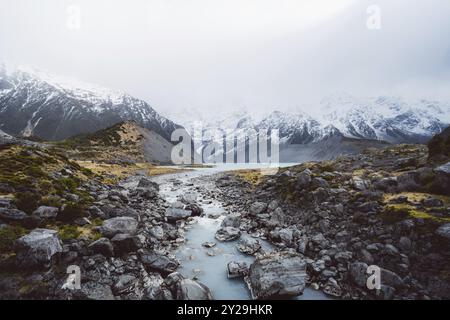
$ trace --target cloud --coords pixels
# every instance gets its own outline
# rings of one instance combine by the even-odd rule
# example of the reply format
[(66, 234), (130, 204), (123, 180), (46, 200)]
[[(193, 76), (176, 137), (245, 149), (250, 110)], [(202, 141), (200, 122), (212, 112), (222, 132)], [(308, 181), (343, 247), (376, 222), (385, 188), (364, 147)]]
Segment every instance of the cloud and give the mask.
[[(448, 98), (449, 89), (450, 45), (447, 36), (450, 32), (450, 3), (446, 0), (372, 0), (304, 0), (142, 0), (126, 1), (96, 0), (45, 0), (39, 1), (3, 0), (0, 10), (0, 59), (39, 67), (55, 73), (73, 77), (125, 91), (148, 101), (165, 114), (191, 107), (205, 112), (237, 108), (255, 112), (272, 109), (304, 109), (312, 107), (324, 96), (337, 91), (345, 91), (357, 96), (386, 94), (411, 95)], [(368, 6), (374, 4), (381, 8), (381, 30), (368, 30), (366, 24)], [(80, 9), (80, 29), (67, 29), (68, 5), (77, 4)]]

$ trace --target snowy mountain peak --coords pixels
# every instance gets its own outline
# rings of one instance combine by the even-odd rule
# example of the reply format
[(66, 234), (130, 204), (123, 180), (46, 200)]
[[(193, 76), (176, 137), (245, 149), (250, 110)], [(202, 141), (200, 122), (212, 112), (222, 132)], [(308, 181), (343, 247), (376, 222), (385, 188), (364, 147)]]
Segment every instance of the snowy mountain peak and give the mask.
[(112, 90), (99, 86), (89, 84), (72, 79), (53, 75), (36, 69), (25, 67), (20, 67), (12, 72), (6, 74), (0, 81), (0, 128), (9, 133), (17, 135), (36, 135), (42, 138), (54, 140), (63, 139), (77, 134), (94, 132), (125, 120), (134, 120), (140, 125), (154, 131), (169, 141), (172, 131), (178, 126), (171, 121), (161, 116), (147, 103), (122, 92)]

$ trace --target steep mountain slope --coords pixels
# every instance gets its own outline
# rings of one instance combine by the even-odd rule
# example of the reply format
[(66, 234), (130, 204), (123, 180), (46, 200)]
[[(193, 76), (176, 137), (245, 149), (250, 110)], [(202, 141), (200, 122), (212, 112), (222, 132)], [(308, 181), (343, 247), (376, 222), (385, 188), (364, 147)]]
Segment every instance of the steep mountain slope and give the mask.
[(157, 133), (165, 139), (170, 141), (170, 135), (178, 126), (171, 121), (161, 116), (147, 103), (124, 93), (115, 92), (107, 89), (47, 74), (40, 71), (30, 70), (22, 68), (8, 74), (4, 68), (0, 68), (0, 129), (10, 134), (28, 136), (32, 135), (49, 140), (60, 140), (78, 134), (94, 132), (125, 120), (133, 120), (143, 127), (147, 128)]
[(119, 163), (134, 162), (146, 162), (171, 163), (171, 151), (173, 145), (157, 133), (153, 131), (140, 127), (135, 121), (126, 121), (96, 132), (92, 134), (81, 135), (69, 138), (63, 141), (57, 142), (52, 144), (53, 147), (64, 153), (71, 159), (90, 160)]

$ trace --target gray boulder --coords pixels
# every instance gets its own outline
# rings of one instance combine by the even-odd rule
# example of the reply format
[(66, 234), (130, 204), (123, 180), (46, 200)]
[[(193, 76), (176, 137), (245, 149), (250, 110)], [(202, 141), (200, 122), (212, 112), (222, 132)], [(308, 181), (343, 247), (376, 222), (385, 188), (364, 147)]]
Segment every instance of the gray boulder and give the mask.
[(179, 261), (170, 258), (165, 255), (159, 253), (153, 252), (145, 252), (140, 255), (141, 261), (146, 268), (153, 271), (154, 270), (158, 271), (164, 274), (168, 274), (174, 272), (179, 266)]
[(19, 266), (30, 268), (48, 267), (50, 265), (52, 257), (56, 254), (62, 252), (62, 248), (57, 231), (46, 229), (35, 229), (28, 234), (18, 239), (16, 243), (16, 251), (17, 255), (16, 260)]
[(176, 297), (177, 300), (212, 300), (213, 298), (210, 289), (201, 283), (190, 279), (183, 279), (177, 284)]
[(255, 253), (261, 249), (261, 244), (258, 240), (248, 236), (247, 236), (240, 238), (237, 248), (240, 252), (251, 255), (255, 254)]
[(305, 170), (298, 174), (297, 179), (297, 186), (299, 190), (307, 188), (310, 184), (312, 180), (312, 176), (311, 178), (312, 173), (309, 169), (305, 169)]
[(116, 217), (104, 221), (100, 229), (101, 233), (110, 238), (114, 237), (116, 234), (123, 233), (134, 235), (136, 232), (138, 224), (137, 220), (131, 217)]
[(145, 188), (154, 189), (158, 191), (159, 191), (159, 185), (155, 182), (146, 177), (142, 177), (139, 182), (137, 186), (139, 188)]
[(229, 214), (231, 215), (226, 216), (222, 222), (221, 225), (221, 227), (230, 227), (239, 228), (241, 220), (239, 215), (233, 214)]
[(59, 210), (57, 207), (43, 206), (39, 206), (33, 213), (33, 215), (35, 215), (43, 219), (48, 219), (55, 218), (58, 214)]
[(231, 241), (236, 239), (239, 238), (241, 233), (239, 229), (232, 227), (226, 227), (218, 229), (215, 235), (215, 238), (220, 241)]
[(273, 253), (257, 258), (254, 263), (250, 266), (249, 273), (245, 280), (251, 292), (253, 299), (263, 299), (279, 297), (296, 296), (302, 294), (306, 284), (307, 275), (306, 270), (306, 261), (297, 254), (290, 252), (281, 252), (279, 253)]
[(24, 212), (20, 210), (16, 209), (4, 208), (0, 208), (0, 220), (7, 222), (19, 222), (24, 220), (28, 218), (28, 215)]
[(185, 219), (191, 216), (192, 214), (193, 213), (189, 210), (180, 209), (174, 208), (168, 208), (167, 210), (166, 208), (165, 216), (169, 222), (174, 222), (178, 220)]

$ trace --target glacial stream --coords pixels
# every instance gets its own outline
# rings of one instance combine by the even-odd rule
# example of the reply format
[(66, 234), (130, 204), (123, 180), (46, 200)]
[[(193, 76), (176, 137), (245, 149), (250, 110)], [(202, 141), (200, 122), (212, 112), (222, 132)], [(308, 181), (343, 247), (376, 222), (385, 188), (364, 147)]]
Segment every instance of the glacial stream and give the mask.
[[(190, 171), (159, 176), (152, 179), (160, 185), (160, 195), (170, 203), (177, 201), (179, 195), (189, 193), (197, 193), (197, 203), (204, 209), (203, 217), (195, 217), (195, 221), (188, 225), (188, 229), (185, 235), (186, 242), (177, 249), (175, 253), (181, 264), (177, 271), (186, 277), (196, 279), (207, 286), (212, 292), (214, 299), (229, 299), (244, 300), (251, 299), (250, 293), (242, 278), (228, 279), (227, 274), (227, 264), (231, 261), (245, 261), (249, 266), (253, 261), (255, 257), (239, 252), (236, 247), (238, 240), (227, 242), (221, 242), (215, 239), (215, 234), (226, 214), (226, 210), (218, 200), (208, 196), (208, 192), (198, 192), (203, 189), (214, 191), (215, 183), (204, 179), (199, 179), (224, 170), (221, 168), (204, 168)], [(299, 300), (318, 300), (329, 299), (323, 292), (305, 288), (303, 295), (295, 298)], [(272, 246), (269, 242), (259, 239), (262, 245), (262, 250), (271, 251)], [(207, 248), (201, 244), (207, 242), (217, 243), (213, 248)]]

